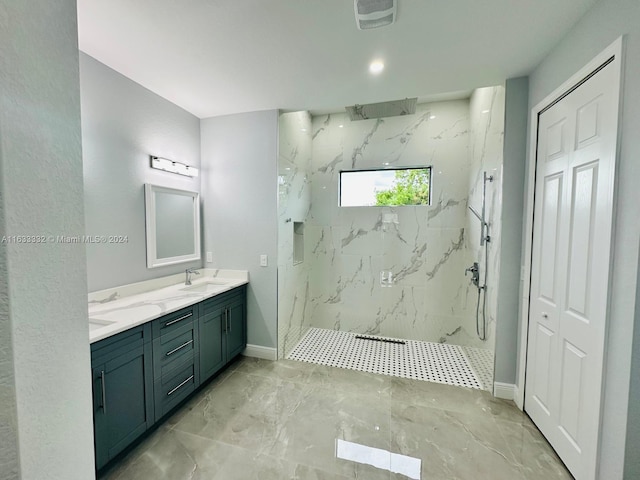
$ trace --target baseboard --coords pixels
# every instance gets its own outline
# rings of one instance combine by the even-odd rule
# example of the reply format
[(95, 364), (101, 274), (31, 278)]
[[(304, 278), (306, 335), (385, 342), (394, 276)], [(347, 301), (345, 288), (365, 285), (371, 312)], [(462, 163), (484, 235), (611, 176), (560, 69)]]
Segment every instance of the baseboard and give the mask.
[(266, 347), (257, 345), (248, 344), (242, 354), (245, 356), (269, 360), (277, 360), (277, 348)]
[(516, 387), (515, 384), (510, 384), (499, 382), (494, 382), (494, 386), (493, 393), (495, 397), (508, 400), (515, 400)]
[(515, 401), (517, 407), (522, 411), (524, 410), (524, 404), (523, 406), (524, 398), (521, 398), (521, 393), (517, 384), (514, 387), (514, 403)]

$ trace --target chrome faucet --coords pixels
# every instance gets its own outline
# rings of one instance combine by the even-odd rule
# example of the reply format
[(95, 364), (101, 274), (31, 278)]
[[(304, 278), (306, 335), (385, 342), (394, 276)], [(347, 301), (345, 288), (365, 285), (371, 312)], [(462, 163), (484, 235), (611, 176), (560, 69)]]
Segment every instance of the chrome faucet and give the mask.
[(194, 269), (190, 268), (188, 270), (187, 268), (185, 272), (186, 276), (185, 285), (192, 285), (191, 278), (191, 274), (201, 275), (200, 274), (200, 272)]

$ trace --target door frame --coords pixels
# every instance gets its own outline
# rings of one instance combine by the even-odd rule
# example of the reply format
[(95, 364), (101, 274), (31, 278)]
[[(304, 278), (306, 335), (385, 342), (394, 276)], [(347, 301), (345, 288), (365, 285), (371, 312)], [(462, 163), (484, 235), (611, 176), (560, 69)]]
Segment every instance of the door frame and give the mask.
[[(529, 163), (526, 175), (525, 218), (522, 282), (523, 281), (520, 302), (520, 329), (518, 359), (518, 369), (514, 400), (520, 410), (524, 410), (526, 366), (530, 304), (532, 254), (533, 240), (534, 201), (536, 181), (538, 122), (539, 114), (552, 104), (560, 99), (581, 83), (605, 62), (613, 56), (611, 64), (615, 70), (614, 93), (619, 100), (618, 109), (618, 130), (616, 148), (614, 183), (617, 186), (620, 140), (621, 110), (620, 105), (622, 101), (622, 71), (624, 38), (621, 36), (530, 110), (529, 152), (528, 157)], [(614, 194), (613, 220), (611, 236), (613, 236), (615, 229), (615, 215), (617, 199), (616, 188)], [(608, 325), (605, 330), (604, 360), (607, 356), (607, 339)], [(607, 298), (607, 320), (610, 315), (610, 298)], [(609, 272), (610, 276), (613, 262), (613, 256), (610, 260)], [(606, 380), (603, 372), (603, 387)], [(610, 288), (608, 296), (612, 296)]]

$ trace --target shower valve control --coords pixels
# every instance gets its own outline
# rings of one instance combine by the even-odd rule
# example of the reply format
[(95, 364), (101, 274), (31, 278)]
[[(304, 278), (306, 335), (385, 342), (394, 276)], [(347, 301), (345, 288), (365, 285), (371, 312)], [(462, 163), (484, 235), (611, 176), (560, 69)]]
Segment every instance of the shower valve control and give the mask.
[(465, 275), (466, 277), (467, 273), (471, 273), (471, 282), (477, 287), (479, 287), (479, 266), (478, 262), (474, 262), (472, 266), (468, 267), (465, 271)]

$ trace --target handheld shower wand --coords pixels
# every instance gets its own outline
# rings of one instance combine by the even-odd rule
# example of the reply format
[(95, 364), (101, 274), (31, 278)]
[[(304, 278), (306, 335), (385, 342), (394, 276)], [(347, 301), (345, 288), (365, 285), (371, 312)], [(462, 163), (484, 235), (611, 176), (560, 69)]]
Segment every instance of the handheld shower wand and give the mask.
[[(486, 186), (487, 182), (493, 182), (494, 178), (492, 175), (487, 175), (487, 171), (483, 171), (482, 207), (481, 213), (477, 212), (472, 206), (469, 206), (470, 211), (477, 217), (481, 224), (481, 232), (480, 245), (485, 247), (484, 258), (483, 284), (480, 286), (480, 275), (478, 262), (474, 262), (472, 266), (465, 270), (465, 276), (468, 271), (472, 274), (472, 283), (477, 288), (478, 296), (476, 310), (476, 328), (478, 336), (481, 340), (487, 339), (486, 330), (486, 296), (487, 290), (488, 252), (488, 244), (491, 240), (489, 233), (489, 224), (486, 220)], [(480, 321), (480, 304), (482, 296), (482, 324)]]

